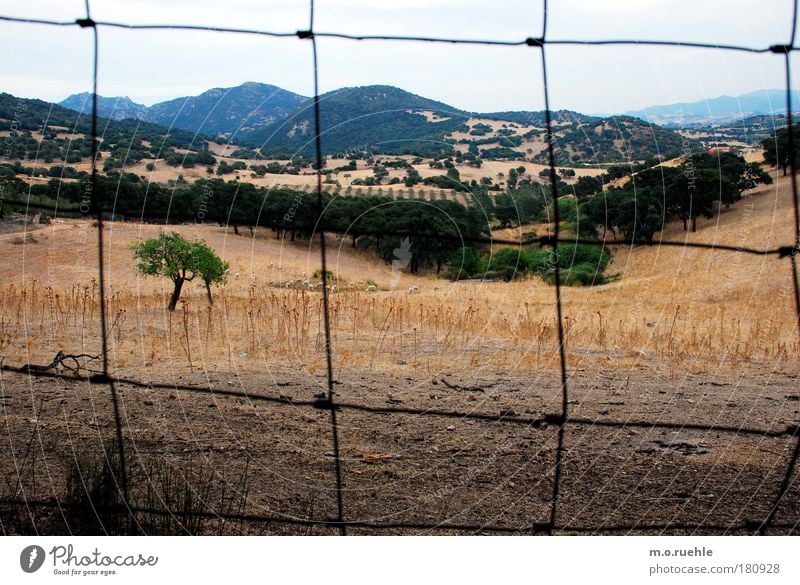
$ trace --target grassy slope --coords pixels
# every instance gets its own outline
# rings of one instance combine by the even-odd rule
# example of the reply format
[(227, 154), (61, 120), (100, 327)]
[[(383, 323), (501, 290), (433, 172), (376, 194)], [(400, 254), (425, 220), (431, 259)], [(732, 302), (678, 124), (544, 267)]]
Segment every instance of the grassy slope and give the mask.
[[(797, 348), (789, 263), (786, 259), (678, 248), (617, 248), (609, 272), (621, 272), (621, 280), (601, 287), (564, 289), (564, 302), (573, 361), (599, 355), (623, 365), (655, 354), (674, 357), (670, 362), (691, 369), (697, 360), (715, 364), (724, 350), (737, 359), (780, 362)], [(475, 285), (404, 275), (393, 286), (390, 267), (350, 248), (350, 242), (330, 241), (329, 266), (361, 291), (369, 278), (385, 290), (371, 295), (360, 292), (332, 295), (337, 308), (334, 329), (339, 355), (361, 359), (377, 347), (399, 352), (390, 359), (405, 361), (414, 344), (407, 337), (416, 327), (420, 346), (430, 355), (456, 367), (475, 365), (463, 356), (484, 352), (479, 362), (517, 368), (537, 364), (543, 343), (553, 342), (554, 289), (537, 280)], [(229, 301), (214, 332), (225, 332), (225, 344), (215, 353), (225, 356), (224, 346), (236, 354), (254, 348), (243, 335), (250, 310), (255, 307), (262, 323), (273, 323), (293, 311), (309, 311), (310, 340), (318, 324), (319, 293), (300, 295), (266, 285), (312, 274), (319, 266), (318, 249), (305, 243), (280, 243), (267, 231), (254, 239), (212, 226), (179, 226), (174, 229), (190, 237), (203, 236), (231, 265), (231, 273), (241, 273), (217, 293)], [(35, 233), (38, 244), (13, 245), (11, 236), (1, 236), (0, 244), (8, 253), (0, 255), (1, 295), (7, 295), (10, 287), (29, 287), (35, 278), (40, 295), (48, 285), (65, 298), (71, 289), (89, 287), (96, 270), (96, 233), (87, 222), (58, 223)], [(685, 234), (679, 225), (668, 225), (665, 238), (770, 248), (792, 241), (790, 184), (780, 177), (776, 185), (761, 188), (713, 221), (701, 221), (697, 234)], [(159, 227), (130, 225), (112, 225), (107, 232), (109, 288), (120, 298), (113, 311), (124, 310), (128, 335), (136, 338), (139, 317), (145, 324), (140, 343), (149, 346), (154, 331), (162, 331), (168, 318), (162, 297), (169, 292), (169, 281), (135, 277), (129, 243), (139, 237), (153, 236)], [(75, 333), (60, 333), (48, 339), (50, 325), (53, 313), (45, 302), (18, 299), (3, 309), (8, 316), (29, 323), (27, 335), (19, 328), (16, 334), (31, 353), (9, 357), (11, 362), (50, 357), (62, 346), (76, 347)], [(191, 313), (201, 320), (205, 312), (203, 290), (193, 284), (185, 290)], [(275, 337), (276, 325), (263, 334), (267, 361), (287, 350)], [(250, 273), (258, 274), (256, 301), (249, 301)], [(137, 362), (138, 344), (128, 348), (128, 364)], [(181, 350), (174, 344), (167, 354), (181, 364)], [(311, 342), (303, 359), (316, 360), (318, 356)], [(413, 283), (422, 289), (419, 295), (405, 294)], [(508, 355), (522, 355), (508, 364)]]

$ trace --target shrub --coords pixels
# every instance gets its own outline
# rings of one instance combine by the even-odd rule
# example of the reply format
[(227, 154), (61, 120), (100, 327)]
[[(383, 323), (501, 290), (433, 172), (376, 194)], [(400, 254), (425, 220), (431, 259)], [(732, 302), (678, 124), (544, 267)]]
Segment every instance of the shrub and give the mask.
[[(547, 282), (554, 283), (556, 257), (550, 248), (533, 247), (527, 249), (513, 248), (501, 248), (492, 257), (480, 262), (478, 272), (487, 273), (495, 273), (507, 281), (529, 274), (537, 274)], [(568, 286), (604, 284), (610, 280), (602, 274), (611, 259), (611, 253), (600, 246), (585, 244), (568, 244), (559, 246), (557, 257), (561, 283)]]

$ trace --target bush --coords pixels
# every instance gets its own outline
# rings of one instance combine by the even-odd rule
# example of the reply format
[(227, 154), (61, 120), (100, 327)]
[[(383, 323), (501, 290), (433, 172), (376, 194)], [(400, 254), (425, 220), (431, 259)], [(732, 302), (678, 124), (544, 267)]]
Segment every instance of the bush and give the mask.
[(448, 262), (448, 267), (449, 277), (454, 280), (469, 278), (476, 275), (480, 272), (480, 262), (474, 248), (470, 247), (462, 247), (451, 256)]
[[(338, 277), (331, 271), (329, 270), (325, 272), (326, 276), (326, 279), (329, 283), (332, 282), (334, 283), (338, 281)], [(312, 279), (313, 278), (321, 281), (323, 273), (321, 269), (317, 269), (312, 275)]]
[(518, 248), (501, 248), (488, 259), (482, 272), (497, 272), (505, 281), (509, 281), (517, 277), (530, 272), (531, 266), (531, 259), (525, 251)]
[[(558, 256), (558, 263), (560, 270), (560, 281), (567, 286), (583, 285), (587, 286), (604, 284), (610, 280), (602, 274), (611, 259), (611, 252), (599, 245), (578, 244), (559, 245)], [(551, 262), (550, 268), (541, 274), (547, 282), (553, 283), (555, 273), (554, 266)]]
[[(568, 286), (574, 286), (579, 285), (588, 286), (605, 283), (605, 277), (597, 270), (596, 266), (585, 264), (576, 264), (567, 269), (560, 272), (560, 279), (562, 284)], [(552, 282), (555, 280), (552, 273), (546, 279)]]
[[(501, 248), (490, 258), (479, 263), (479, 268), (475, 273), (495, 273), (507, 281), (529, 274), (537, 274), (547, 282), (554, 283), (556, 257), (551, 249), (536, 247), (526, 249), (512, 248)], [(559, 247), (557, 256), (561, 283), (568, 286), (604, 284), (610, 280), (602, 274), (611, 259), (611, 253), (600, 246), (585, 244), (568, 244)]]

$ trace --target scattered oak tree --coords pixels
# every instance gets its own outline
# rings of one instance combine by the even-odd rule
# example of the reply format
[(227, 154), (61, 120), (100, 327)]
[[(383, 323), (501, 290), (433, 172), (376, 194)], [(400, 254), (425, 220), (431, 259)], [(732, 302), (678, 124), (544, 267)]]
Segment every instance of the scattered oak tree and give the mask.
[(197, 272), (203, 281), (206, 289), (209, 304), (213, 304), (213, 300), (211, 290), (211, 285), (215, 283), (223, 283), (226, 278), (227, 272), (229, 268), (229, 263), (222, 260), (204, 241), (200, 240), (193, 243), (195, 250)]
[[(783, 128), (777, 130), (772, 136), (761, 141), (761, 145), (764, 150), (764, 160), (766, 164), (775, 166), (782, 169), (783, 176), (787, 176), (787, 170), (792, 164), (790, 153), (789, 133), (787, 128)], [(794, 159), (794, 168), (800, 167), (800, 127), (793, 125), (793, 129), (792, 151)]]
[(138, 262), (136, 268), (143, 275), (170, 277), (174, 285), (173, 292), (168, 305), (168, 310), (173, 311), (180, 297), (184, 283), (199, 277), (204, 280), (209, 300), (211, 302), (210, 284), (223, 281), (229, 264), (221, 260), (207, 244), (201, 240), (191, 242), (176, 233), (168, 234), (162, 233), (158, 237), (133, 244), (134, 256)]

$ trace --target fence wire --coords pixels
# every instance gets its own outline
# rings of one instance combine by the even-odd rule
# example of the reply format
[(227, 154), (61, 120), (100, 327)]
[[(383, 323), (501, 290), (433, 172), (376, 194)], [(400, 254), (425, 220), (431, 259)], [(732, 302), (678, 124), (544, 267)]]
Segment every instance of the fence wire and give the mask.
[[(794, 440), (794, 447), (767, 517), (723, 525), (705, 523), (602, 525), (603, 533), (627, 533), (661, 531), (667, 529), (724, 533), (737, 530), (763, 535), (774, 529), (795, 532), (797, 524), (775, 523), (775, 517), (790, 488), (800, 455), (800, 424), (774, 428), (635, 421), (613, 421), (569, 416), (569, 388), (559, 263), (554, 263), (555, 315), (558, 339), (561, 403), (560, 412), (537, 417), (398, 407), (380, 407), (336, 401), (327, 281), (327, 262), (324, 224), (315, 226), (319, 231), (327, 389), (323, 399), (301, 400), (223, 389), (170, 384), (166, 385), (110, 376), (109, 369), (102, 211), (97, 194), (98, 117), (98, 27), (133, 30), (198, 31), (308, 40), (311, 44), (313, 63), (316, 187), (318, 210), (322, 218), (323, 207), (321, 127), (317, 38), (331, 38), (364, 42), (387, 41), (536, 48), (540, 53), (545, 111), (545, 129), (553, 213), (553, 235), (530, 241), (490, 238), (462, 238), (463, 242), (522, 245), (534, 242), (557, 249), (559, 244), (674, 246), (789, 258), (798, 328), (800, 338), (800, 283), (798, 279), (797, 254), (800, 249), (800, 202), (797, 185), (791, 87), (791, 55), (795, 50), (799, 0), (793, 0), (793, 22), (789, 42), (760, 47), (742, 45), (645, 39), (611, 39), (589, 40), (548, 38), (548, 0), (543, 0), (542, 35), (512, 41), (401, 35), (358, 35), (314, 30), (314, 0), (309, 0), (309, 29), (296, 31), (281, 31), (181, 24), (139, 24), (92, 20), (89, 0), (85, 0), (86, 17), (72, 21), (22, 18), (0, 15), (1, 22), (34, 25), (89, 28), (93, 34), (92, 155), (90, 183), (92, 198), (91, 212), (97, 219), (102, 372), (86, 378), (74, 374), (67, 379), (82, 379), (109, 387), (114, 410), (114, 423), (119, 452), (119, 489), (124, 506), (105, 510), (128, 515), (130, 529), (137, 513), (173, 517), (184, 512), (131, 505), (117, 385), (163, 389), (238, 398), (329, 411), (334, 464), (337, 511), (333, 519), (301, 519), (278, 514), (270, 516), (193, 511), (192, 516), (257, 523), (262, 525), (317, 526), (332, 528), (345, 535), (348, 527), (376, 530), (428, 530), (474, 533), (520, 534), (593, 533), (602, 527), (559, 524), (558, 512), (567, 425), (596, 427), (682, 429)], [(793, 203), (795, 242), (768, 250), (711, 243), (662, 240), (653, 241), (560, 239), (560, 224), (546, 46), (654, 46), (743, 52), (753, 54), (773, 53), (784, 57), (789, 165)], [(485, 421), (541, 429), (557, 425), (558, 433), (549, 520), (521, 526), (499, 526), (488, 524), (458, 524), (445, 521), (428, 523), (412, 522), (388, 523), (346, 520), (337, 414), (347, 410), (375, 414), (413, 415)], [(0, 499), (0, 505), (63, 509), (70, 505), (54, 500)], [(23, 375), (66, 379), (63, 375), (0, 364), (0, 371)], [(57, 211), (55, 207), (30, 203), (27, 207)]]

